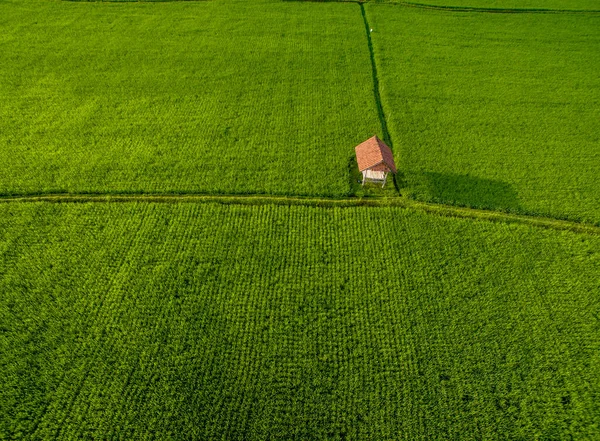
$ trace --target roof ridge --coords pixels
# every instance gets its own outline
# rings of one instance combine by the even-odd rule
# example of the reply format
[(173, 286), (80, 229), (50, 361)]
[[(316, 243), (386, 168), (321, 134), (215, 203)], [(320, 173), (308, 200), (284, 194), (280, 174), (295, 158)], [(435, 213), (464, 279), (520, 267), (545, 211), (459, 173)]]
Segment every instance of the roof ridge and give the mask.
[[(389, 146), (375, 134), (355, 147), (359, 169), (361, 171), (383, 163), (391, 169), (395, 174), (396, 170), (396, 166), (393, 158), (393, 154)], [(361, 153), (359, 156), (359, 150)]]

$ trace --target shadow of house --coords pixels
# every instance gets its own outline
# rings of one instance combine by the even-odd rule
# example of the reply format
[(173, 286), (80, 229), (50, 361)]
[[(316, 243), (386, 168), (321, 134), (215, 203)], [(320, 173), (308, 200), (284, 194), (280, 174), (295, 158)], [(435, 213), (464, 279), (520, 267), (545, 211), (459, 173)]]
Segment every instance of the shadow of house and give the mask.
[(403, 176), (402, 192), (413, 199), (432, 202), (477, 208), (500, 210), (510, 212), (518, 212), (522, 211), (517, 193), (511, 185), (505, 182), (490, 179), (474, 177), (469, 175), (450, 174), (431, 172), (412, 173), (408, 172)]

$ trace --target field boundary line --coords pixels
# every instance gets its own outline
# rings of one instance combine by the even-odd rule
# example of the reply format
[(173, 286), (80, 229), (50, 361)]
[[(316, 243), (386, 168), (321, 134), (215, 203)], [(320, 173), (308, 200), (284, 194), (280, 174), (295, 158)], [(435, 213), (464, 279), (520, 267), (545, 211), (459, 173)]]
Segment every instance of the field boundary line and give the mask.
[[(364, 24), (372, 71), (373, 90), (374, 98), (376, 105), (378, 116), (382, 130), (383, 139), (394, 152), (393, 141), (388, 126), (380, 91), (379, 79), (375, 54), (371, 33), (372, 29), (369, 23), (364, 5), (364, 2), (358, 1), (358, 5), (360, 9)], [(392, 181), (396, 190), (400, 191), (394, 174)]]
[(129, 1), (117, 0), (60, 0), (64, 2), (75, 3), (114, 3), (125, 4), (148, 3), (207, 3), (213, 0), (133, 0)]
[[(285, 2), (331, 3), (356, 3), (360, 5), (368, 4), (401, 6), (424, 9), (437, 10), (453, 12), (472, 12), (487, 13), (510, 14), (596, 14), (600, 14), (600, 10), (581, 9), (577, 10), (565, 9), (524, 8), (490, 8), (470, 6), (462, 6), (438, 5), (406, 1), (394, 1), (346, 0), (281, 0)], [(85, 1), (83, 0), (64, 0), (67, 1)], [(114, 0), (95, 0), (98, 1), (116, 1)], [(186, 0), (176, 0), (180, 2)], [(210, 1), (208, 0), (199, 0), (202, 1)]]
[(371, 64), (373, 84), (373, 91), (379, 119), (382, 127), (384, 141), (393, 149), (393, 143), (387, 125), (387, 121), (385, 116), (385, 112), (383, 108), (380, 91), (378, 74), (373, 45), (371, 37), (371, 28), (367, 18), (363, 2), (357, 2), (360, 9), (364, 24)]
[(393, 198), (358, 198), (354, 197), (338, 198), (289, 196), (257, 195), (228, 195), (182, 194), (76, 194), (60, 193), (56, 194), (31, 195), (23, 196), (6, 196), (0, 197), (0, 203), (32, 203), (36, 202), (55, 203), (130, 203), (135, 202), (158, 203), (211, 203), (237, 205), (296, 205), (328, 208), (339, 207), (395, 207), (424, 212), (438, 216), (506, 223), (513, 223), (548, 229), (567, 231), (586, 234), (600, 235), (600, 225), (525, 214), (515, 214), (497, 211), (422, 202), (401, 197)]
[(423, 9), (438, 10), (452, 12), (464, 12), (485, 13), (508, 14), (596, 14), (600, 13), (600, 10), (574, 10), (560, 9), (526, 8), (488, 8), (464, 6), (455, 6), (435, 5), (422, 3), (399, 1), (391, 1), (389, 2), (380, 2), (376, 4), (381, 5), (381, 4), (390, 5), (395, 5)]

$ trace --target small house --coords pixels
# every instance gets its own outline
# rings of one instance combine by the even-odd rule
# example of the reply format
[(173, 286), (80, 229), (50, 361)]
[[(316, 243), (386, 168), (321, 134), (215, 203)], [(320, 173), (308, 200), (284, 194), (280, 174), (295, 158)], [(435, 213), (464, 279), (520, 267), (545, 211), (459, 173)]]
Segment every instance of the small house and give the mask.
[(383, 141), (376, 136), (374, 136), (355, 147), (356, 157), (359, 170), (363, 175), (362, 186), (367, 181), (382, 183), (382, 187), (385, 185), (388, 173), (396, 173), (397, 171), (391, 150)]

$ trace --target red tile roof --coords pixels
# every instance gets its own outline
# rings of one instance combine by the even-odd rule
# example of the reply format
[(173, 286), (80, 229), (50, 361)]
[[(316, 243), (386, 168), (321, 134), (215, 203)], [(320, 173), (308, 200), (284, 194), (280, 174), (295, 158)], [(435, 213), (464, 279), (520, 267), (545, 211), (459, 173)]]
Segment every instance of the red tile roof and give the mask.
[(386, 165), (394, 174), (397, 171), (391, 150), (383, 141), (376, 136), (374, 136), (355, 147), (356, 156), (359, 169), (361, 171), (368, 169), (381, 164)]

